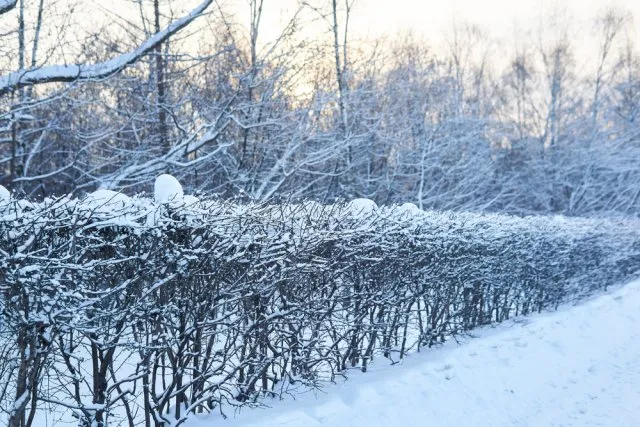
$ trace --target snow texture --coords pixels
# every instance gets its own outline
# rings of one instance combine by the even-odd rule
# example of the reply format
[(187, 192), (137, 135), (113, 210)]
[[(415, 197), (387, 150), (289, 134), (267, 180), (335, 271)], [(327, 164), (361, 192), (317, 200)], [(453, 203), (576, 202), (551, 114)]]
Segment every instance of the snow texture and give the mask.
[(168, 174), (162, 174), (156, 178), (154, 185), (154, 198), (157, 203), (165, 203), (182, 201), (184, 197), (184, 192), (182, 186), (176, 178)]
[(404, 213), (409, 216), (412, 216), (421, 214), (422, 212), (415, 204), (411, 203), (404, 203), (398, 207), (398, 211)]
[(189, 207), (192, 207), (198, 204), (200, 201), (197, 197), (190, 195), (185, 195), (183, 199), (185, 205)]
[(299, 427), (331, 426), (337, 427), (410, 426), (452, 427), (517, 426), (637, 426), (640, 411), (640, 280), (610, 293), (590, 300), (578, 306), (562, 308), (558, 311), (507, 322), (478, 332), (479, 338), (470, 339), (460, 345), (450, 342), (442, 348), (423, 352), (406, 359), (401, 366), (375, 366), (367, 375), (353, 372), (346, 382), (325, 388), (322, 397), (307, 395), (283, 402), (271, 401), (272, 408), (247, 410), (224, 421), (219, 415), (194, 419), (187, 423), (187, 427)]
[(0, 14), (2, 14), (7, 12), (15, 7), (17, 3), (17, 0), (0, 0)]
[(363, 198), (358, 198), (350, 201), (348, 205), (350, 210), (355, 213), (369, 214), (376, 210), (377, 206), (375, 202), (369, 199)]
[(11, 194), (10, 193), (4, 186), (0, 185), (0, 203), (7, 203), (9, 202), (11, 198)]
[(88, 206), (97, 207), (101, 206), (110, 207), (115, 209), (130, 206), (132, 202), (131, 198), (121, 193), (109, 190), (98, 190), (88, 195), (83, 201), (83, 204)]

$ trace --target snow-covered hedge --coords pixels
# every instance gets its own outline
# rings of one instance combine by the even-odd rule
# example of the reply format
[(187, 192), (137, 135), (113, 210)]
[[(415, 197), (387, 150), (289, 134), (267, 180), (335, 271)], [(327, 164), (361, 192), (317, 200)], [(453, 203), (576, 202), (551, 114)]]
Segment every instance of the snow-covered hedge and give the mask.
[(74, 415), (82, 425), (176, 425), (192, 414), (255, 402), (261, 396), (290, 392), (298, 386), (317, 386), (354, 366), (365, 371), (373, 357), (385, 357), (393, 361), (475, 327), (550, 308), (624, 280), (640, 269), (640, 228), (637, 221), (588, 220), (547, 217), (516, 218), (507, 216), (424, 212), (411, 205), (379, 208), (367, 200), (325, 206), (312, 202), (296, 204), (236, 204), (187, 196), (167, 178), (152, 199), (99, 191), (81, 200), (60, 197), (36, 203), (0, 197), (0, 386), (0, 417), (25, 416), (43, 411), (61, 419)]

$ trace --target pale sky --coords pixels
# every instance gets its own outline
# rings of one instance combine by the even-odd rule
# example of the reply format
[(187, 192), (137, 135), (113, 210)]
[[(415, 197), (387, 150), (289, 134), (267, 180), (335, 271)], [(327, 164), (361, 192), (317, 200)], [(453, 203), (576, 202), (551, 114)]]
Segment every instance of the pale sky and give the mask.
[[(583, 29), (588, 27), (592, 18), (605, 8), (612, 6), (631, 12), (636, 18), (635, 28), (640, 29), (640, 0), (355, 0), (355, 8), (352, 14), (350, 24), (351, 34), (356, 38), (373, 38), (383, 36), (393, 36), (399, 32), (411, 31), (426, 38), (436, 44), (443, 40), (444, 34), (452, 28), (454, 21), (462, 23), (467, 22), (478, 25), (493, 37), (502, 38), (511, 38), (516, 34), (520, 36), (524, 31), (536, 29), (539, 25), (541, 16), (548, 16), (552, 14), (568, 16), (575, 26)], [(296, 7), (302, 0), (264, 0), (264, 8), (261, 29), (261, 36), (267, 38), (273, 34), (278, 34), (282, 27), (282, 22), (287, 20)], [(95, 7), (87, 7), (88, 16), (98, 20), (103, 19), (110, 13), (121, 15), (137, 14), (137, 9), (131, 9), (133, 2), (129, 0), (106, 0), (101, 4), (103, 13), (96, 13)], [(217, 0), (227, 8), (232, 7), (238, 14), (236, 18), (245, 23), (249, 22), (248, 0)], [(173, 7), (188, 9), (199, 2), (199, 0), (170, 0)], [(323, 5), (327, 8), (331, 5), (331, 0), (304, 0), (315, 5)], [(91, 1), (81, 0), (80, 4), (85, 6), (92, 5)], [(152, 4), (149, 0), (144, 4)], [(345, 0), (338, 0), (339, 4)]]
[[(560, 16), (564, 24), (571, 22), (569, 34), (578, 57), (588, 60), (594, 57), (595, 41), (592, 37), (593, 19), (600, 11), (613, 6), (632, 13), (636, 20), (629, 28), (634, 39), (639, 42), (640, 30), (640, 0), (356, 0), (350, 23), (350, 37), (352, 41), (382, 37), (392, 38), (398, 34), (410, 32), (425, 39), (432, 49), (436, 51), (445, 49), (445, 40), (449, 39), (455, 22), (461, 24), (470, 23), (478, 25), (496, 44), (500, 50), (514, 47), (516, 42), (531, 46), (542, 22), (541, 17)], [(83, 5), (86, 13), (79, 12), (81, 26), (90, 29), (99, 27), (98, 22), (111, 21), (123, 16), (139, 23), (139, 15), (131, 0), (105, 0), (97, 11), (92, 0), (80, 0), (79, 4)], [(280, 34), (285, 21), (289, 20), (301, 0), (265, 0), (259, 40), (264, 43)], [(248, 0), (217, 0), (235, 13), (234, 21), (245, 25), (249, 23)], [(329, 22), (318, 22), (317, 15), (313, 25), (303, 24), (306, 37), (315, 38), (317, 32), (328, 32)], [(170, 0), (173, 7), (189, 9), (201, 0)], [(331, 0), (305, 0), (315, 5), (321, 5), (328, 10)], [(183, 11), (175, 10), (177, 17)], [(150, 5), (152, 1), (148, 0), (143, 4)], [(168, 0), (164, 0), (163, 4), (168, 4)]]
[[(443, 41), (447, 31), (451, 30), (454, 22), (477, 24), (492, 37), (509, 40), (515, 36), (520, 37), (529, 30), (534, 31), (540, 26), (540, 17), (558, 13), (569, 18), (575, 28), (588, 32), (591, 27), (591, 21), (600, 11), (612, 6), (631, 12), (635, 18), (634, 28), (638, 31), (640, 20), (640, 0), (357, 0), (350, 24), (351, 34), (358, 38), (373, 38), (381, 36), (391, 36), (408, 30), (427, 39), (436, 45)], [(292, 10), (298, 0), (265, 0), (265, 9), (263, 21), (263, 32), (276, 31), (287, 10)], [(247, 4), (247, 0), (225, 0), (229, 3)], [(315, 4), (321, 4), (323, 0), (311, 0)], [(329, 0), (324, 0), (329, 5)]]
[[(628, 27), (629, 35), (637, 42), (640, 35), (640, 0), (356, 0), (350, 23), (350, 33), (352, 40), (386, 37), (393, 38), (396, 34), (410, 32), (425, 39), (436, 52), (446, 49), (445, 40), (450, 39), (454, 23), (463, 24), (467, 23), (476, 24), (496, 45), (499, 51), (512, 48), (517, 44), (531, 45), (539, 38), (541, 23), (547, 26), (543, 30), (544, 38), (553, 39), (548, 22), (549, 15), (559, 17), (559, 28), (567, 28), (580, 65), (588, 67), (595, 58), (596, 42), (593, 21), (598, 14), (609, 7), (614, 7), (631, 13), (635, 20)], [(282, 28), (282, 24), (291, 14), (299, 0), (265, 0), (260, 36), (263, 41), (278, 34)], [(248, 0), (223, 0), (229, 5), (237, 5), (239, 11), (248, 4)], [(307, 0), (313, 4), (329, 7), (331, 0)], [(308, 32), (329, 30), (326, 21), (322, 30), (315, 26), (306, 28)], [(248, 8), (235, 17), (249, 19)]]
[(435, 38), (451, 27), (453, 19), (475, 23), (499, 36), (504, 36), (514, 32), (516, 28), (536, 26), (540, 16), (557, 10), (564, 11), (578, 21), (586, 21), (596, 15), (598, 11), (610, 6), (616, 6), (631, 11), (636, 17), (640, 17), (640, 1), (636, 0), (447, 0), (358, 0), (353, 26), (359, 33), (386, 34), (409, 28), (430, 38)]

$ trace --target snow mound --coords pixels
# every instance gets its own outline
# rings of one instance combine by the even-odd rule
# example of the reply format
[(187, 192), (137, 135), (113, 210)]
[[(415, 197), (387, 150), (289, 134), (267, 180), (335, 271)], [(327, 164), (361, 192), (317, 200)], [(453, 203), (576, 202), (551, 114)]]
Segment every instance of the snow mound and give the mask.
[(95, 207), (109, 207), (114, 209), (123, 208), (131, 205), (132, 203), (131, 198), (121, 193), (110, 190), (98, 190), (90, 194), (83, 200), (82, 204), (86, 206)]
[(184, 205), (190, 207), (197, 205), (200, 201), (197, 197), (190, 195), (186, 195), (183, 198)]
[(17, 204), (20, 210), (26, 211), (27, 210), (34, 210), (36, 207), (36, 205), (30, 201), (26, 200), (19, 200), (18, 199)]
[(11, 197), (11, 195), (8, 189), (7, 190), (4, 186), (0, 185), (0, 203), (7, 203), (10, 201)]
[(397, 207), (397, 211), (402, 214), (405, 214), (409, 216), (413, 216), (418, 215), (423, 212), (414, 204), (412, 203), (405, 203)]
[(181, 184), (176, 178), (168, 174), (162, 174), (156, 178), (154, 185), (154, 198), (157, 203), (167, 203), (173, 201), (180, 201), (184, 196), (184, 192)]
[(87, 195), (78, 205), (80, 211), (88, 212), (92, 214), (98, 214), (98, 217), (115, 217), (123, 215), (133, 209), (133, 202), (131, 198), (121, 193), (110, 190), (101, 189)]
[(348, 210), (354, 213), (367, 214), (371, 213), (378, 208), (375, 202), (369, 199), (363, 198), (359, 198), (353, 200), (348, 203)]

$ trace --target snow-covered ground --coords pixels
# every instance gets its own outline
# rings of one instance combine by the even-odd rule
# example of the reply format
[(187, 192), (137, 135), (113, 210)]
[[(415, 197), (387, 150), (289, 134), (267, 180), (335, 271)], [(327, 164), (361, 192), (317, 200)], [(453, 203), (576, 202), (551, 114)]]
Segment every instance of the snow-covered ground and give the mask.
[(295, 400), (271, 401), (268, 409), (246, 409), (226, 420), (216, 415), (190, 421), (188, 427), (274, 427), (283, 426), (294, 427), (453, 426), (457, 427), (480, 426), (640, 426), (640, 280), (572, 307), (564, 307), (556, 312), (533, 316), (479, 331), (476, 336), (459, 344), (452, 342), (441, 348), (415, 355), (396, 366), (374, 365), (369, 373), (352, 372), (347, 382), (326, 387), (323, 392), (300, 396)]

